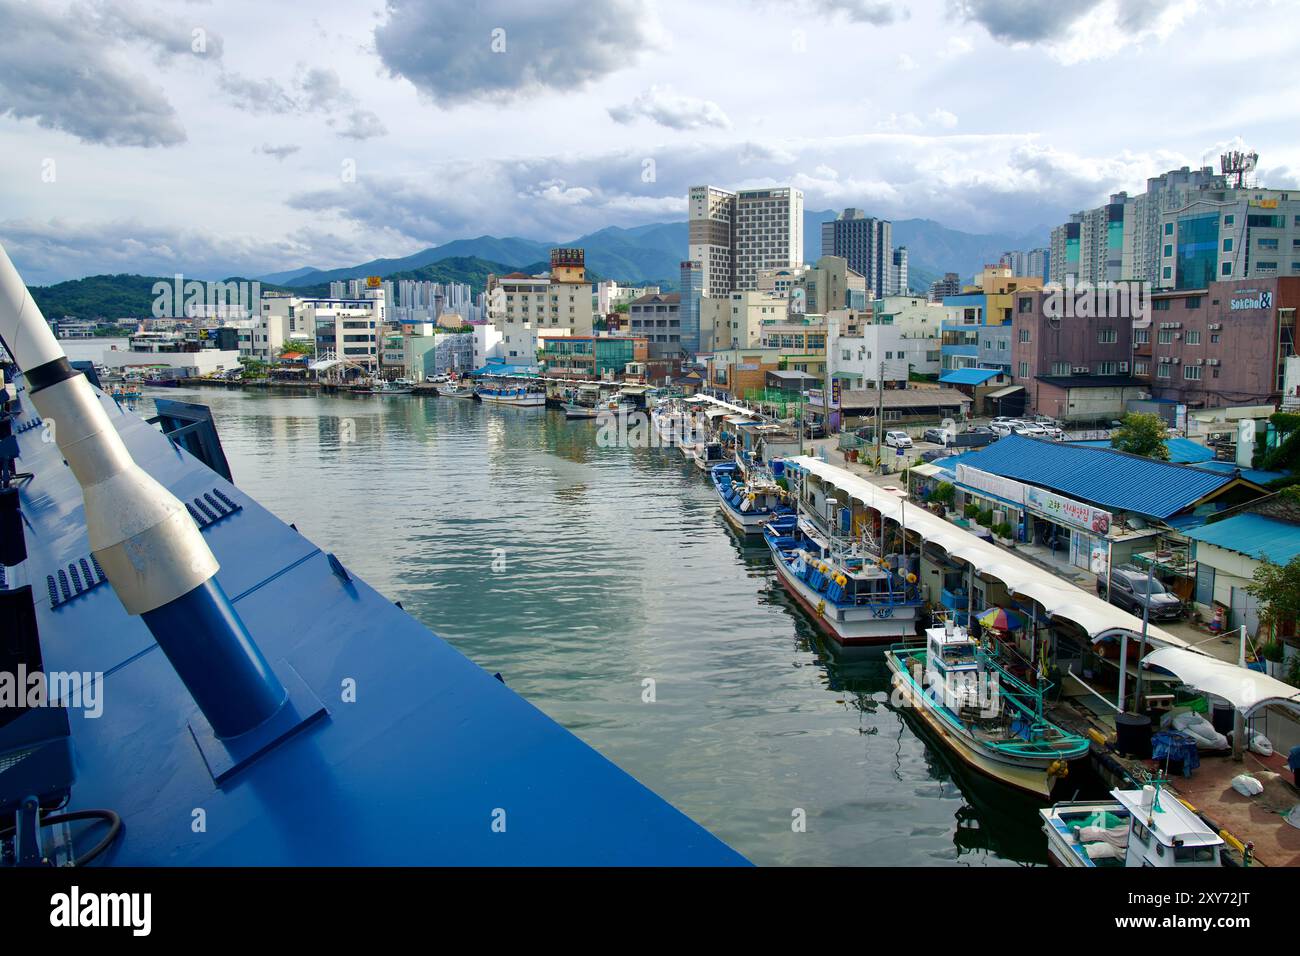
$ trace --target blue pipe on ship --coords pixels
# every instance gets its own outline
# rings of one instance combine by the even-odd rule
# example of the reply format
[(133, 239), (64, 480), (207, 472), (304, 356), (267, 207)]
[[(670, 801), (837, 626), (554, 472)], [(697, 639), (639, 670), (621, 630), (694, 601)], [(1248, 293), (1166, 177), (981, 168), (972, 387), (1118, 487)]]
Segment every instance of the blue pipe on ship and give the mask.
[(261, 725), (283, 706), (288, 696), (214, 576), (220, 566), (184, 505), (134, 461), (85, 376), (71, 367), (66, 356), (4, 250), (0, 246), (0, 340), (25, 374), (32, 403), (42, 418), (52, 424), (55, 441), (81, 487), (90, 548), (128, 613), (140, 615), (219, 738), (236, 737)]

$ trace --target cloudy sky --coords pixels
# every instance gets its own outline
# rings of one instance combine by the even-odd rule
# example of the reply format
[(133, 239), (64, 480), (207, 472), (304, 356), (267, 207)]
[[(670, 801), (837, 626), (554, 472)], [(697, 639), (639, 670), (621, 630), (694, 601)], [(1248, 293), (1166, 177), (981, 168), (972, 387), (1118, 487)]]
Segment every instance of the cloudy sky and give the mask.
[(1211, 162), (1225, 144), (1243, 143), (1259, 151), (1262, 185), (1300, 185), (1300, 77), (1284, 66), (1300, 58), (1300, 0), (442, 0), (320, 0), (304, 5), (246, 0), (0, 0), (0, 239), (32, 284), (106, 272), (223, 276), (311, 266), (335, 267), (483, 234), (563, 241), (602, 227), (684, 219), (686, 188), (702, 181), (730, 187), (792, 183), (804, 189), (809, 209), (854, 205), (891, 218), (927, 217), (969, 231), (1035, 232), (1170, 167)]

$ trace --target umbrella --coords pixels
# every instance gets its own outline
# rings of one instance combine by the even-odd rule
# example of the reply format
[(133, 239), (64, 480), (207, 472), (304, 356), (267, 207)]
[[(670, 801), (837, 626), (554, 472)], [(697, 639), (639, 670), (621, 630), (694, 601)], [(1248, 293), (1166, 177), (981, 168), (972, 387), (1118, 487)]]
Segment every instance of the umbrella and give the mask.
[(1011, 612), (999, 607), (991, 607), (978, 616), (977, 620), (985, 627), (1001, 631), (1009, 631), (1021, 629), (1024, 625), (1023, 617), (1015, 612)]

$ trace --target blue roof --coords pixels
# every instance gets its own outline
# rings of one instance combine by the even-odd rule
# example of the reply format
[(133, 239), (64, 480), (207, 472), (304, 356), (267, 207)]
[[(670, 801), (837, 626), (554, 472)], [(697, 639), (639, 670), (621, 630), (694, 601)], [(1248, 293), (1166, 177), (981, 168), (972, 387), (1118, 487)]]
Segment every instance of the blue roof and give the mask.
[(1241, 477), (1260, 484), (1265, 484), (1278, 478), (1285, 477), (1286, 473), (1245, 468), (1239, 469), (1235, 462), (1213, 460), (1201, 463), (1198, 467), (1223, 473), (1231, 473), (1240, 472)]
[(940, 377), (939, 382), (948, 384), (980, 385), (992, 378), (1005, 373), (997, 369), (965, 368), (944, 372)]
[(1246, 555), (1258, 560), (1266, 559), (1278, 564), (1286, 564), (1300, 553), (1300, 526), (1253, 513), (1244, 513), (1185, 532), (1188, 538)]
[[(1170, 454), (1170, 462), (1177, 464), (1196, 464), (1213, 461), (1215, 457), (1215, 451), (1190, 439), (1178, 437), (1165, 439), (1165, 444)], [(1071, 443), (1088, 447), (1107, 448), (1112, 447), (1110, 441), (1104, 440), (1093, 441), (1089, 440)]]
[(1164, 519), (1186, 508), (1234, 480), (1235, 476), (1184, 465), (1170, 464), (1107, 449), (1009, 435), (981, 450), (963, 456), (963, 464), (995, 474), (1048, 488), (1105, 507)]

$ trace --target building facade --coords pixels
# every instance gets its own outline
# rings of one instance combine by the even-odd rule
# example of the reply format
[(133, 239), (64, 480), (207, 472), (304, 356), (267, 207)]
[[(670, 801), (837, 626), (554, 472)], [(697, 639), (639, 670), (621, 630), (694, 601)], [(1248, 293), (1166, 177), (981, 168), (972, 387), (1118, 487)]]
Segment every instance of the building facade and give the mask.
[(892, 245), (892, 225), (890, 221), (867, 216), (861, 209), (846, 208), (832, 221), (822, 223), (821, 252), (823, 257), (834, 256), (846, 259), (849, 268), (863, 276), (872, 297), (879, 298), (889, 295), (899, 294), (907, 288), (907, 254), (905, 246), (896, 250)]
[(649, 354), (651, 359), (678, 357), (683, 354), (681, 319), (681, 295), (677, 293), (645, 295), (635, 300), (629, 305), (628, 330), (632, 336), (646, 339), (649, 344)]
[(1280, 404), (1284, 390), (1287, 359), (1297, 355), (1296, 310), (1300, 303), (1300, 276), (1213, 282), (1203, 290), (1164, 291), (1153, 294), (1149, 326), (1134, 330), (1143, 339), (1134, 352), (1145, 345), (1142, 370), (1154, 397), (1198, 408)]
[(688, 258), (701, 264), (701, 295), (713, 296), (758, 289), (758, 275), (762, 270), (801, 265), (803, 253), (803, 193), (794, 187), (743, 190), (735, 193), (709, 186), (694, 186), (688, 192)]

